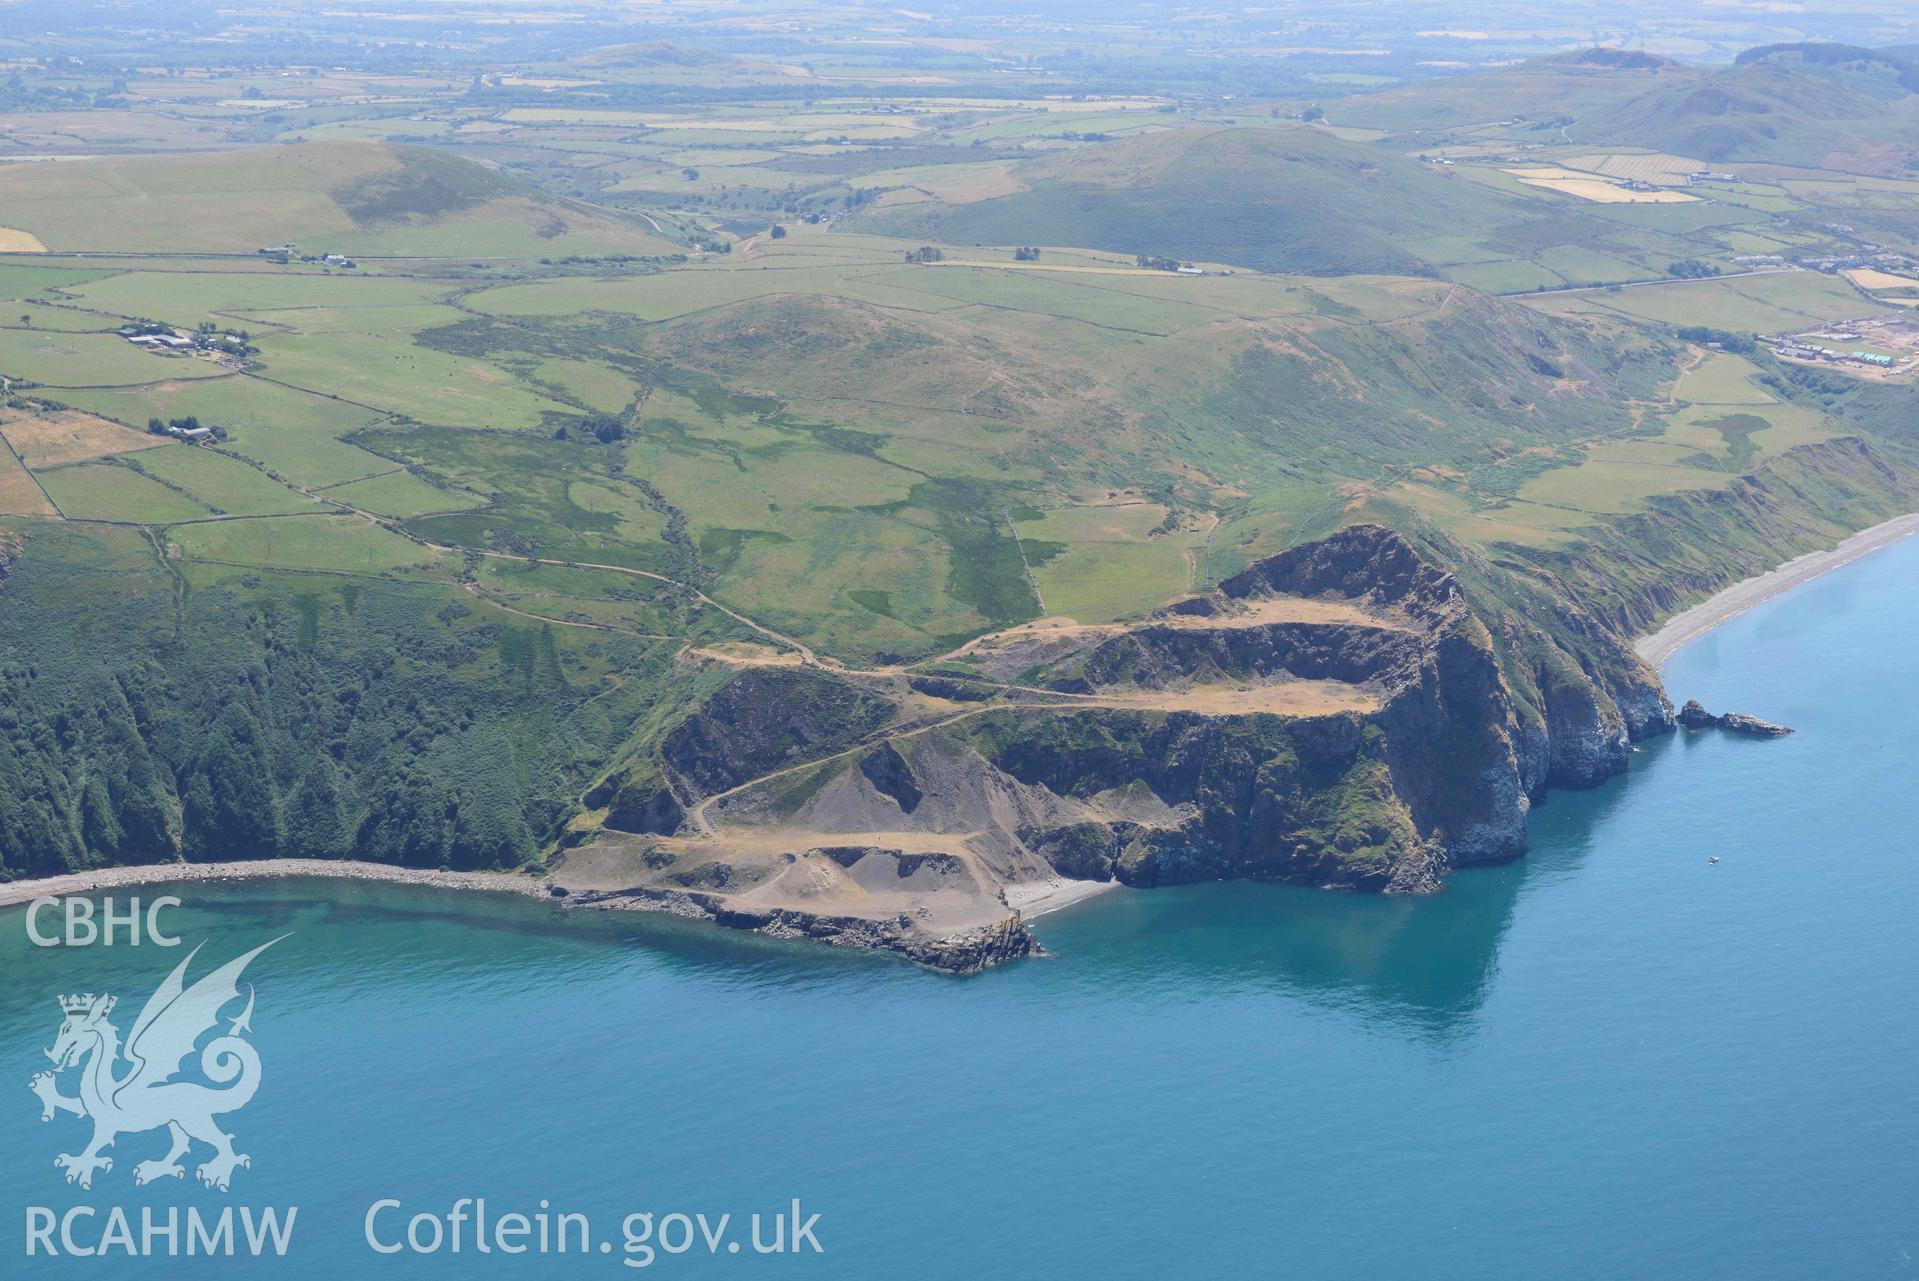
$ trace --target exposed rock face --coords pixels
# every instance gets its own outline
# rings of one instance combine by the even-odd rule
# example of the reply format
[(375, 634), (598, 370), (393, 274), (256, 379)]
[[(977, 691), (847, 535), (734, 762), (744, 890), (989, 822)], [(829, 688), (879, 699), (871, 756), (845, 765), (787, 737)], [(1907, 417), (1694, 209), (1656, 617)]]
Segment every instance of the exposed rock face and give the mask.
[(847, 683), (809, 670), (748, 670), (726, 685), (666, 737), (662, 755), (673, 773), (703, 793), (720, 792), (787, 764), (802, 761), (817, 750), (884, 724), (893, 713), (891, 703)]
[[(666, 785), (662, 783), (653, 788), (622, 787), (613, 794), (605, 824), (615, 830), (639, 833), (669, 833), (678, 829), (685, 817), (684, 808)], [(589, 794), (588, 803), (595, 799)]]
[(1690, 730), (1697, 730), (1716, 727), (1718, 719), (1706, 710), (1702, 704), (1696, 700), (1688, 700), (1677, 714), (1677, 723), (1680, 727)]
[(641, 910), (709, 920), (720, 925), (776, 938), (805, 939), (842, 947), (895, 952), (923, 966), (955, 974), (971, 974), (1011, 960), (1045, 953), (1017, 914), (1009, 914), (995, 922), (944, 932), (929, 931), (907, 915), (884, 919), (822, 913), (793, 908), (744, 906), (718, 894), (647, 889), (568, 895), (567, 906), (574, 909)]
[[(1425, 854), (1411, 816), (1395, 794), (1383, 733), (1355, 713), (1291, 721), (1269, 716), (1225, 716), (1121, 710), (1085, 710), (1062, 716), (1049, 710), (1028, 709), (983, 715), (964, 734), (987, 765), (1043, 796), (1077, 799), (1084, 806), (1061, 807), (1071, 822), (1027, 824), (1017, 835), (1064, 875), (1147, 886), (1238, 876), (1293, 880), (1349, 888), (1384, 889), (1399, 876), (1401, 865)], [(1106, 816), (1113, 802), (1102, 800), (1140, 782), (1169, 810), (1155, 823)]]
[(851, 741), (884, 725), (895, 711), (889, 700), (819, 672), (803, 669), (750, 669), (726, 684), (664, 736), (657, 761), (642, 762), (610, 777), (582, 799), (588, 808), (607, 807), (605, 826), (620, 832), (666, 834), (678, 830), (692, 801), (730, 788)]
[(1769, 738), (1783, 737), (1792, 733), (1791, 728), (1741, 713), (1711, 714), (1696, 700), (1688, 700), (1677, 716), (1679, 726), (1692, 731), (1716, 728), (1747, 736)]
[(910, 814), (917, 808), (922, 796), (912, 777), (909, 767), (896, 748), (890, 742), (881, 744), (860, 757), (859, 766), (862, 773), (879, 792), (892, 798), (904, 813)]
[[(1284, 677), (1343, 681), (1376, 694), (1377, 711), (1267, 723), (1262, 718), (1173, 715), (1161, 727), (1118, 723), (1119, 713), (1079, 713), (1074, 723), (1096, 715), (1107, 739), (1141, 745), (1140, 760), (1121, 758), (1068, 734), (1059, 768), (1037, 769), (1032, 758), (1050, 736), (1032, 726), (987, 757), (1022, 780), (1069, 793), (1139, 777), (1170, 803), (1191, 803), (1198, 815), (1177, 830), (1145, 834), (1119, 826), (1100, 839), (1080, 828), (1070, 834), (1032, 833), (1066, 875), (1109, 874), (1136, 885), (1240, 875), (1391, 892), (1429, 892), (1450, 864), (1504, 860), (1524, 852), (1530, 787), (1520, 760), (1525, 727), (1504, 679), (1492, 636), (1471, 610), (1455, 578), (1427, 563), (1409, 543), (1381, 526), (1353, 526), (1319, 542), (1289, 550), (1225, 581), (1213, 599), (1181, 607), (1181, 626), (1143, 627), (1100, 645), (1061, 686), (1085, 692), (1123, 683), (1166, 688), (1200, 673), (1237, 679)], [(1540, 748), (1582, 760), (1557, 772), (1596, 779), (1625, 766), (1625, 718), (1581, 685), (1569, 683), (1538, 739)], [(1235, 627), (1231, 613), (1275, 596), (1346, 601), (1373, 613), (1375, 622), (1289, 622)], [(1112, 767), (1089, 782), (1070, 774), (1104, 758)], [(1219, 618), (1217, 629), (1197, 625), (1197, 618)]]
[(1748, 736), (1768, 738), (1783, 737), (1794, 733), (1789, 727), (1741, 713), (1725, 713), (1718, 718), (1718, 727), (1726, 731)]

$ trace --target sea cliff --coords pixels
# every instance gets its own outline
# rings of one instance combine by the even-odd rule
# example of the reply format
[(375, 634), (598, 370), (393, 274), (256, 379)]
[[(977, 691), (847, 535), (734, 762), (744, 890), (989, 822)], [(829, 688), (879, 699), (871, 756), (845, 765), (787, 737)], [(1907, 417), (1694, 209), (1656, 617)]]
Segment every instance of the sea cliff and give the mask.
[[(687, 911), (760, 930), (891, 948), (940, 966), (925, 937), (1014, 938), (1001, 930), (1010, 891), (1060, 878), (1150, 886), (1239, 876), (1388, 894), (1434, 892), (1450, 868), (1523, 854), (1529, 808), (1548, 788), (1589, 786), (1625, 769), (1632, 740), (1672, 729), (1673, 713), (1652, 670), (1593, 615), (1563, 601), (1526, 613), (1482, 599), (1437, 553), (1380, 524), (1358, 523), (1258, 562), (1209, 591), (1134, 624), (1010, 633), (914, 675), (759, 667), (741, 672), (663, 738), (656, 757), (600, 788), (603, 824), (558, 871), (598, 885), (596, 903)], [(1004, 959), (1019, 947), (962, 948), (966, 966)], [(1449, 548), (1489, 583), (1499, 572)]]

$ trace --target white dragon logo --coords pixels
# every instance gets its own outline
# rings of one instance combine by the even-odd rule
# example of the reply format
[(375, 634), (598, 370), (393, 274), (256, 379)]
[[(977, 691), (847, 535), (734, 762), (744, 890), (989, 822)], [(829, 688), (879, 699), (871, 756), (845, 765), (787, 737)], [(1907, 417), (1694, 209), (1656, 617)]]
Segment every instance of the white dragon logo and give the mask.
[[(221, 1088), (175, 1079), (202, 1036), (219, 1024), (220, 1011), (239, 996), (238, 980), (247, 965), (278, 938), (232, 961), (186, 988), (184, 973), (200, 949), (196, 947), (151, 996), (137, 1018), (123, 1050), (118, 1030), (109, 1020), (117, 998), (90, 994), (60, 998), (64, 1019), (53, 1049), (45, 1051), (55, 1069), (35, 1075), (29, 1086), (41, 1098), (43, 1123), (62, 1111), (93, 1120), (92, 1140), (81, 1153), (56, 1156), (54, 1165), (65, 1170), (67, 1182), (90, 1189), (95, 1172), (111, 1172), (114, 1162), (101, 1154), (121, 1135), (167, 1127), (172, 1148), (163, 1159), (138, 1162), (133, 1169), (136, 1185), (185, 1176), (181, 1161), (196, 1140), (214, 1148), (214, 1156), (195, 1171), (203, 1185), (227, 1191), (236, 1167), (251, 1167), (250, 1158), (233, 1150), (232, 1136), (222, 1131), (213, 1118), (238, 1111), (253, 1099), (262, 1077), (259, 1055), (242, 1034), (250, 1032), (255, 999), (249, 985), (245, 1011), (199, 1052), (201, 1074)], [(59, 1093), (57, 1075), (84, 1062), (77, 1099)], [(131, 1066), (123, 1075), (115, 1072), (122, 1058)]]

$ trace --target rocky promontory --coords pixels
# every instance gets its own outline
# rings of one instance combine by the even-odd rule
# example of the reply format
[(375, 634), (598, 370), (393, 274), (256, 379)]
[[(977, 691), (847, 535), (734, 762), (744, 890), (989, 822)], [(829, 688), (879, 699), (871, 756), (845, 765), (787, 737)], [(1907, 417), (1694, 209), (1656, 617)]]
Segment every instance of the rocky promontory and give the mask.
[(1632, 740), (1671, 730), (1674, 717), (1653, 673), (1614, 632), (1568, 603), (1512, 582), (1451, 544), (1421, 544), (1381, 525), (1357, 524), (1259, 561), (1208, 591), (1133, 623), (1016, 627), (915, 667), (866, 672), (820, 666), (754, 667), (737, 673), (662, 734), (655, 752), (595, 787), (600, 824), (555, 873), (606, 905), (676, 911), (759, 932), (896, 951), (937, 969), (976, 970), (1032, 951), (1016, 907), (1029, 887), (1067, 880), (1146, 887), (1227, 878), (1276, 880), (1350, 891), (1433, 893), (1452, 867), (1514, 858), (1525, 852), (1527, 811), (1549, 786), (1589, 786), (1625, 769)]

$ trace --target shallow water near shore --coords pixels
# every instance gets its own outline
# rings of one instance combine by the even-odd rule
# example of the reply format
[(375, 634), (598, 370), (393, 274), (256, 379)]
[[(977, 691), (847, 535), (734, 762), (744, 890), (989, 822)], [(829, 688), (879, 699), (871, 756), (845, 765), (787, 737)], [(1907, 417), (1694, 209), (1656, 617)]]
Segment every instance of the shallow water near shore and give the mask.
[[(1744, 615), (1675, 656), (1665, 672), (1671, 696), (1784, 721), (1799, 732), (1779, 742), (1688, 735), (1645, 745), (1630, 776), (1588, 793), (1556, 794), (1534, 815), (1528, 859), (1457, 874), (1438, 897), (1390, 900), (1239, 883), (1111, 894), (1042, 918), (1036, 929), (1055, 956), (957, 980), (884, 958), (753, 939), (667, 919), (567, 916), (536, 902), (344, 881), (185, 887), (173, 927), (206, 946), (195, 973), (291, 930), (251, 968), (264, 1086), (226, 1125), (253, 1160), (227, 1196), (172, 1182), (136, 1190), (130, 1167), (165, 1148), (160, 1134), (123, 1137), (91, 1193), (67, 1187), (51, 1162), (85, 1137), (72, 1116), (42, 1126), (27, 1084), (55, 1035), (64, 991), (118, 992), (121, 1030), (180, 954), (146, 947), (68, 952), (28, 948), (19, 910), (0, 914), (0, 1251), (3, 1275), (616, 1277), (623, 1215), (672, 1211), (770, 1215), (797, 1197), (818, 1222), (824, 1256), (657, 1255), (650, 1272), (683, 1276), (956, 1277), (1880, 1278), (1919, 1275), (1919, 877), (1919, 735), (1919, 541), (1876, 553)], [(299, 1206), (292, 1249), (276, 1260), (22, 1261), (24, 1207)], [(361, 1236), (367, 1207), (385, 1197), (441, 1214), (460, 1197), (486, 1197), (490, 1213), (578, 1210), (616, 1247), (610, 1256), (375, 1255)]]

